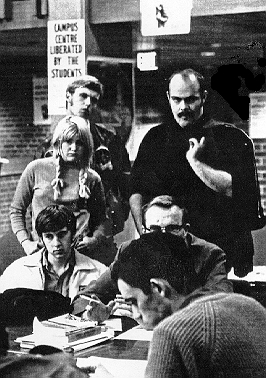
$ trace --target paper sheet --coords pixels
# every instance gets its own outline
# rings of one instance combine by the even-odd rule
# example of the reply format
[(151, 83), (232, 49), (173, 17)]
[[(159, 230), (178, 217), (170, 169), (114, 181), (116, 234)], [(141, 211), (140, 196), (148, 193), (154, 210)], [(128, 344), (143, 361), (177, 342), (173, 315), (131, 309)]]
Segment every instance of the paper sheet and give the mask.
[(151, 330), (146, 330), (142, 328), (140, 327), (142, 326), (137, 326), (127, 331), (116, 337), (116, 339), (126, 340), (130, 340), (151, 341), (153, 333), (153, 331)]
[(113, 329), (111, 330), (122, 332), (122, 322), (120, 317), (116, 317), (108, 319), (102, 323), (108, 327), (108, 329)]
[[(104, 366), (106, 370), (116, 378), (144, 378), (145, 369), (147, 364), (147, 360), (136, 360), (120, 359), (116, 359), (96, 357), (89, 357), (87, 358), (77, 358), (77, 366), (81, 368), (85, 368), (91, 366), (97, 366), (99, 363)], [(96, 371), (97, 374), (97, 368)]]

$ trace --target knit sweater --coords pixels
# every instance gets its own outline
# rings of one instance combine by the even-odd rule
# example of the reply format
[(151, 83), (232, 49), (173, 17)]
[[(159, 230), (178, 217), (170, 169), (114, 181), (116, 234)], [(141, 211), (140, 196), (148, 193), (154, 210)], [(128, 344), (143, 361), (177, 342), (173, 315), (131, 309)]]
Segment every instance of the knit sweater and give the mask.
[[(10, 216), (12, 228), (20, 243), (28, 237), (28, 233), (26, 227), (26, 213), (27, 209), (31, 204), (32, 216), (32, 228), (34, 231), (35, 221), (39, 212), (49, 205), (59, 203), (64, 205), (74, 212), (77, 217), (77, 224), (78, 230), (81, 223), (79, 219), (86, 217), (85, 213), (89, 215), (90, 220), (88, 234), (94, 232), (104, 221), (106, 217), (104, 192), (100, 177), (93, 169), (87, 169), (88, 176), (86, 184), (90, 191), (90, 198), (87, 200), (80, 198), (79, 193), (78, 171), (72, 170), (62, 171), (62, 177), (64, 181), (64, 186), (58, 200), (54, 201), (54, 191), (51, 182), (56, 176), (56, 166), (53, 157), (38, 159), (30, 162), (22, 174), (17, 186), (11, 206)], [(33, 232), (33, 238), (37, 240), (37, 235)]]
[(145, 378), (201, 377), (230, 377), (235, 378), (258, 377), (262, 378), (266, 377), (266, 310), (254, 299), (237, 294), (218, 293), (210, 296), (206, 296), (192, 302), (169, 317), (165, 319), (155, 328), (150, 348)]

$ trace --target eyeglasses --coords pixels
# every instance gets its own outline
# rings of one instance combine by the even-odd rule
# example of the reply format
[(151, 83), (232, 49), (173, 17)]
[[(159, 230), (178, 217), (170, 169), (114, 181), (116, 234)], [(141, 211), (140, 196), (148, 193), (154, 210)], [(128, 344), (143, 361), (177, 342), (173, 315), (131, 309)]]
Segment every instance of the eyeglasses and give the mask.
[(151, 225), (150, 228), (146, 227), (145, 228), (145, 232), (155, 232), (170, 233), (176, 231), (181, 231), (181, 229), (185, 226), (183, 225), (179, 225), (171, 224), (164, 227), (162, 227), (158, 225)]

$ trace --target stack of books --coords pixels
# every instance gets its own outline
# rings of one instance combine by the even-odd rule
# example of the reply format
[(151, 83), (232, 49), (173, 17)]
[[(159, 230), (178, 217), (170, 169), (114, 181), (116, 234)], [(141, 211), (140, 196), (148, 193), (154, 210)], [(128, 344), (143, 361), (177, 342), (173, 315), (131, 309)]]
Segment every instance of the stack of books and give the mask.
[(106, 327), (99, 325), (95, 322), (87, 321), (82, 321), (81, 319), (70, 314), (66, 314), (61, 316), (49, 319), (49, 320), (40, 322), (37, 318), (34, 319), (33, 324), (33, 334), (18, 338), (15, 341), (19, 343), (22, 350), (28, 350), (38, 345), (49, 345), (63, 350), (65, 349), (72, 348), (74, 353), (92, 346), (107, 340), (114, 336), (114, 332)]

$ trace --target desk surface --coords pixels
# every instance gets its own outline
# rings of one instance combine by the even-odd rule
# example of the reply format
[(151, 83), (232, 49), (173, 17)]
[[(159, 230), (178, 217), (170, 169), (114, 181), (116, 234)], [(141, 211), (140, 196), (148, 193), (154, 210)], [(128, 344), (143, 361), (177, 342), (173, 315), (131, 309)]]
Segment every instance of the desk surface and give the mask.
[(234, 274), (233, 269), (228, 273), (228, 278), (231, 280), (235, 280), (251, 282), (265, 282), (266, 284), (266, 266), (254, 266), (253, 269), (253, 271), (249, 273), (244, 277), (240, 278)]

